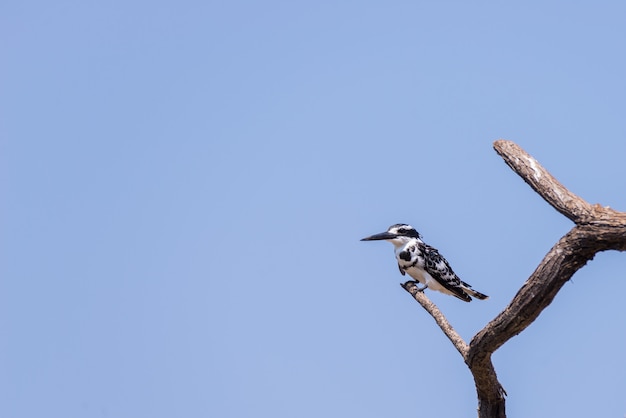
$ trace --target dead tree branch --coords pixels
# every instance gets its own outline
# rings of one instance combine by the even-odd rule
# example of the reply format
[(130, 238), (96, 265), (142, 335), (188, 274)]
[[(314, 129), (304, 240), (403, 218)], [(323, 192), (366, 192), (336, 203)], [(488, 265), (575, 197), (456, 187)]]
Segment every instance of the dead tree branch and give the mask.
[(437, 324), (459, 352), (465, 361), (469, 347), (463, 339), (454, 329), (447, 320), (447, 319), (434, 303), (425, 295), (423, 291), (418, 290), (417, 284), (413, 281), (409, 281), (401, 285), (405, 290), (411, 294), (418, 303), (433, 317)]
[(474, 377), (479, 402), (478, 413), (479, 418), (505, 418), (505, 393), (497, 378), (490, 356), (511, 338), (526, 329), (552, 301), (563, 285), (598, 252), (608, 250), (626, 251), (626, 213), (597, 205), (592, 205), (568, 190), (531, 156), (511, 141), (499, 140), (494, 143), (494, 148), (509, 166), (545, 200), (558, 211), (575, 223), (574, 227), (557, 242), (526, 281), (507, 307), (474, 336), (468, 346), (459, 336), (436, 306), (414, 286), (404, 283), (403, 288), (413, 296), (433, 317), (442, 330), (458, 350)]

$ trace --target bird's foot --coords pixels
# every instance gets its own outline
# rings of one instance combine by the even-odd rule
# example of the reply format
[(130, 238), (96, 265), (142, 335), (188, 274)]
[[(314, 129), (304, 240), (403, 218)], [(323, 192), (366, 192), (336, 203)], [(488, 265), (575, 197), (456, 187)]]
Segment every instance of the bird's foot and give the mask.
[(428, 285), (424, 285), (424, 286), (420, 288), (419, 286), (419, 282), (411, 280), (400, 285), (407, 290), (409, 285), (414, 285), (416, 288), (417, 292), (423, 292), (427, 287), (428, 289)]
[(401, 287), (402, 287), (406, 290), (409, 290), (407, 289), (409, 285), (415, 285), (417, 288), (417, 282), (415, 281), (410, 280), (403, 283), (400, 283)]

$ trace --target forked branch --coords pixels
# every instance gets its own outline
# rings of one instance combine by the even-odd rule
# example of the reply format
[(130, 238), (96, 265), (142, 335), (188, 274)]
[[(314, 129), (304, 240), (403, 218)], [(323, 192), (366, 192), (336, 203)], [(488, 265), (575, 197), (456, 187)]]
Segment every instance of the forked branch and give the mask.
[(529, 326), (552, 301), (563, 285), (598, 252), (608, 250), (626, 251), (626, 213), (616, 211), (608, 207), (590, 204), (568, 190), (531, 156), (511, 141), (499, 140), (494, 143), (495, 150), (514, 171), (554, 208), (576, 224), (573, 229), (563, 236), (546, 255), (506, 308), (473, 337), (469, 345), (459, 336), (436, 306), (414, 286), (407, 284), (402, 285), (431, 315), (462, 356), (474, 376), (479, 402), (478, 414), (480, 418), (505, 417), (505, 393), (497, 378), (490, 356), (506, 342)]

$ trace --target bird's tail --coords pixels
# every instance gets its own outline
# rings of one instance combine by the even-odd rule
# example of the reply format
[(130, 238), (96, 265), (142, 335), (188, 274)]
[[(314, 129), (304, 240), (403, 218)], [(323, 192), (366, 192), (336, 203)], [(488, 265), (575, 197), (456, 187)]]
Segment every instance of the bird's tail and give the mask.
[(478, 299), (483, 300), (487, 299), (490, 297), (486, 295), (473, 289), (472, 289), (470, 285), (464, 282), (462, 282), (465, 291), (471, 296)]

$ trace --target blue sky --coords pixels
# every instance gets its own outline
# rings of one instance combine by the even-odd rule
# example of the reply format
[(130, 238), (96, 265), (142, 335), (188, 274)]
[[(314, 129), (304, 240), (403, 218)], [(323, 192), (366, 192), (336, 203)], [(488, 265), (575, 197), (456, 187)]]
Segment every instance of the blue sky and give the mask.
[[(473, 416), (476, 404), (473, 381), (461, 358), (423, 309), (401, 287), (390, 244), (358, 241), (399, 221), (412, 224), (447, 257), (458, 274), (491, 299), (466, 304), (445, 295), (428, 293), (467, 341), (506, 305), (552, 245), (573, 226), (527, 187), (491, 149), (495, 138), (511, 139), (527, 150), (571, 190), (591, 202), (625, 210), (626, 6), (621, 2), (371, 2), (25, 1), (0, 4), (0, 191), (0, 417), (45, 417), (432, 417)], [(494, 354), (494, 365), (508, 394), (508, 416), (624, 416), (626, 412), (626, 310), (624, 306), (626, 254), (602, 253), (576, 274), (536, 322)]]

